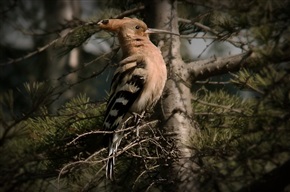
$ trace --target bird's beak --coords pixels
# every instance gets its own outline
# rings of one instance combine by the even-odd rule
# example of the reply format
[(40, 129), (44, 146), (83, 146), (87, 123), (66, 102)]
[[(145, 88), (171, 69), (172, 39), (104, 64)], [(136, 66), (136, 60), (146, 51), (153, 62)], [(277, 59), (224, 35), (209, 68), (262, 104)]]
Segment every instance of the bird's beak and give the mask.
[(148, 28), (145, 32), (145, 33), (150, 34), (156, 33), (159, 34), (170, 34), (180, 36), (180, 34), (174, 33), (166, 30), (158, 29)]

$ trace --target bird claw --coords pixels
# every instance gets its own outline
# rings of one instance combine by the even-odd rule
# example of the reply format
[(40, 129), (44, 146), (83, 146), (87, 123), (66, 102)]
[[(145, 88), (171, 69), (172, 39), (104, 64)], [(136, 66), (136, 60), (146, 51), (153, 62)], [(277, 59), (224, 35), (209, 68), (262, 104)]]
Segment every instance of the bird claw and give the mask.
[(139, 138), (139, 126), (141, 122), (141, 121), (144, 117), (145, 116), (145, 112), (144, 110), (141, 114), (135, 113), (133, 113), (134, 118), (135, 126), (137, 130), (136, 131), (136, 137)]

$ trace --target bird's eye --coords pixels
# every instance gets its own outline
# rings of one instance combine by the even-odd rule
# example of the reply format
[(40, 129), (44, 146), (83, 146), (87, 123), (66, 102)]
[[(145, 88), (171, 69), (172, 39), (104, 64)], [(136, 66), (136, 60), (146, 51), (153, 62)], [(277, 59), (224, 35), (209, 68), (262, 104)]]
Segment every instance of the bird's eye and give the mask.
[(138, 25), (134, 27), (136, 28), (134, 29), (140, 29), (140, 26)]
[(105, 19), (100, 22), (105, 25), (109, 23), (109, 20), (107, 19)]

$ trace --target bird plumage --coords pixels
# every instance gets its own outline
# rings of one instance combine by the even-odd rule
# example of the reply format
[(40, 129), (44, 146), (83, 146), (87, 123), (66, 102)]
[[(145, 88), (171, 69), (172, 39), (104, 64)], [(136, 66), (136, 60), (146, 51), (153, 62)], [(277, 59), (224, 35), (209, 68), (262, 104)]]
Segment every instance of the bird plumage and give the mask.
[[(105, 130), (113, 131), (121, 129), (125, 121), (134, 113), (140, 114), (145, 111), (150, 109), (154, 106), (161, 96), (166, 81), (167, 75), (166, 66), (160, 51), (149, 39), (147, 25), (142, 21), (137, 19), (126, 18), (122, 19), (113, 19), (103, 20), (98, 23), (100, 28), (108, 31), (115, 32), (118, 36), (123, 55), (123, 59), (119, 64), (112, 80), (109, 98), (103, 126)], [(106, 168), (107, 177), (113, 180), (113, 167), (115, 163), (115, 156), (123, 135), (121, 131), (117, 133), (114, 133), (109, 136), (109, 157)]]

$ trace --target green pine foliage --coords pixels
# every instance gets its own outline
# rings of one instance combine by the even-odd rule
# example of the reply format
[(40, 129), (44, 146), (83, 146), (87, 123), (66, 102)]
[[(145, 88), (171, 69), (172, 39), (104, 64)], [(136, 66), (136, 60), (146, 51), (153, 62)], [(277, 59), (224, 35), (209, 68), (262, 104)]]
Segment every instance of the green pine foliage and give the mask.
[[(103, 136), (98, 133), (90, 133), (101, 129), (103, 119), (104, 103), (92, 103), (89, 98), (84, 95), (80, 95), (68, 102), (58, 109), (57, 114), (49, 113), (47, 109), (39, 99), (33, 96), (35, 92), (40, 97), (44, 90), (40, 91), (41, 84), (34, 83), (33, 85), (25, 85), (35, 103), (31, 105), (35, 108), (38, 103), (39, 110), (35, 111), (31, 117), (26, 119), (21, 119), (18, 124), (11, 128), (7, 135), (3, 135), (5, 129), (2, 129), (3, 145), (0, 150), (2, 154), (7, 154), (0, 158), (1, 162), (1, 180), (6, 184), (2, 186), (2, 190), (21, 190), (26, 189), (30, 191), (39, 190), (37, 186), (42, 187), (44, 183), (48, 182), (47, 186), (54, 186), (60, 189), (66, 186), (72, 186), (78, 183), (88, 182), (89, 178), (85, 176), (89, 174), (93, 176), (103, 165), (103, 163), (95, 164), (88, 169), (81, 169), (91, 164), (85, 163), (81, 163), (90, 158), (96, 161), (97, 157), (91, 156), (95, 151), (102, 150), (103, 146)], [(52, 184), (45, 179), (52, 178)], [(102, 159), (103, 152), (97, 158)], [(68, 166), (71, 162), (80, 162)], [(21, 178), (28, 180), (21, 181)], [(57, 180), (58, 176), (61, 179)]]
[(195, 118), (200, 128), (200, 132), (192, 137), (190, 146), (196, 150), (197, 163), (201, 166), (200, 177), (204, 191), (237, 191), (249, 185), (254, 181), (263, 179), (264, 175), (277, 169), (290, 160), (289, 150), (290, 146), (289, 138), (290, 134), (290, 92), (289, 54), (289, 11), (285, 11), (289, 6), (289, 1), (255, 1), (229, 4), (225, 3), (220, 6), (227, 11), (222, 11), (218, 8), (208, 14), (207, 26), (211, 26), (219, 35), (229, 37), (234, 34), (240, 33), (244, 35), (246, 44), (240, 44), (243, 49), (251, 49), (256, 59), (250, 59), (239, 72), (232, 74), (231, 85), (235, 87), (237, 94), (232, 94), (233, 87), (230, 92), (225, 89), (217, 91), (217, 87), (213, 90), (208, 87), (202, 87), (193, 96), (193, 106), (195, 113)]
[[(56, 115), (50, 115), (47, 111), (43, 110), (43, 114), (39, 117), (31, 118), (27, 120), (27, 126), (30, 131), (33, 138), (35, 144), (38, 148), (39, 151), (43, 151), (44, 149), (48, 149), (52, 155), (62, 155), (73, 158), (76, 154), (77, 158), (82, 158), (82, 154), (78, 154), (82, 151), (84, 152), (87, 151), (83, 149), (81, 145), (79, 150), (71, 148), (68, 144), (73, 138), (83, 133), (88, 132), (93, 130), (97, 130), (101, 129), (103, 105), (98, 106), (90, 102), (88, 98), (84, 95), (80, 95), (67, 103), (59, 109)], [(58, 158), (61, 162), (50, 162), (56, 166), (60, 166), (62, 161), (68, 161), (64, 158), (59, 158), (55, 157), (56, 161)]]
[(261, 178), (265, 174), (277, 168), (290, 158), (289, 148), (290, 126), (289, 113), (290, 103), (290, 88), (289, 84), (290, 76), (284, 65), (278, 65), (270, 64), (258, 70), (251, 70), (243, 69), (235, 75), (233, 75), (232, 82), (242, 90), (247, 92), (248, 96), (244, 98), (238, 95), (232, 95), (223, 90), (217, 91), (209, 91), (205, 88), (197, 92), (193, 104), (197, 121), (200, 127), (200, 133), (192, 138), (192, 144), (198, 151), (196, 155), (202, 168), (201, 173), (201, 179), (207, 191), (214, 191), (213, 186), (218, 185), (222, 191), (236, 191), (252, 182), (253, 180)]
[[(1, 149), (2, 154), (8, 154), (0, 158), (2, 174), (1, 179), (5, 184), (1, 189), (5, 191), (14, 190), (45, 191), (49, 190), (74, 191), (86, 191), (95, 188), (99, 190), (131, 190), (135, 191), (144, 190), (151, 188), (150, 184), (155, 181), (163, 164), (166, 164), (170, 159), (171, 154), (160, 144), (166, 140), (161, 136), (159, 131), (155, 128), (157, 121), (150, 121), (147, 119), (139, 125), (140, 133), (140, 137), (136, 137), (136, 126), (129, 127), (121, 144), (120, 149), (124, 151), (117, 159), (115, 169), (115, 176), (119, 178), (117, 181), (119, 185), (111, 185), (110, 181), (106, 180), (104, 166), (107, 156), (106, 144), (104, 140), (104, 134), (102, 130), (103, 115), (105, 107), (105, 103), (94, 103), (85, 95), (80, 95), (72, 99), (59, 108), (56, 113), (51, 113), (45, 105), (48, 102), (40, 102), (41, 98), (45, 101), (52, 101), (43, 94), (49, 92), (53, 89), (44, 89), (44, 83), (34, 83), (30, 84), (25, 84), (27, 95), (30, 96), (31, 106), (39, 108), (32, 113), (29, 113), (30, 117), (19, 120), (19, 125), (14, 128), (17, 132), (8, 142), (7, 140)], [(17, 175), (22, 175), (20, 176), (28, 181), (19, 180)], [(164, 183), (161, 179), (156, 185)], [(44, 190), (40, 188), (47, 186)], [(125, 181), (127, 185), (122, 185)]]
[[(283, 53), (289, 50), (290, 35), (289, 20), (289, 1), (257, 1), (247, 0), (242, 3), (238, 1), (210, 1), (203, 6), (201, 2), (198, 8), (193, 11), (192, 7), (185, 4), (183, 10), (189, 9), (188, 17), (199, 15), (196, 21), (208, 26), (212, 31), (205, 31), (220, 41), (230, 39), (232, 44), (245, 50), (251, 50), (257, 57), (247, 62), (243, 69), (231, 76), (231, 91), (206, 86), (193, 93), (192, 106), (194, 110), (194, 119), (200, 128), (199, 132), (191, 137), (189, 147), (196, 151), (194, 159), (200, 167), (200, 179), (203, 191), (237, 191), (275, 169), (290, 159), (290, 111), (290, 88), (289, 55)], [(103, 191), (157, 191), (167, 184), (160, 174), (164, 166), (172, 165), (178, 157), (172, 143), (164, 138), (158, 128), (155, 121), (143, 120), (140, 126), (140, 137), (136, 138), (135, 127), (125, 132), (125, 137), (122, 141), (115, 168), (117, 180), (113, 184), (105, 178), (104, 166), (107, 155), (101, 130), (105, 103), (92, 102), (86, 95), (79, 95), (57, 108), (55, 112), (50, 112), (50, 105), (59, 99), (66, 90), (62, 90), (62, 86), (52, 87), (50, 82), (33, 83), (24, 84), (24, 90), (18, 89), (22, 96), (27, 102), (22, 114), (15, 114), (15, 95), (11, 90), (0, 94), (0, 191), (88, 191), (92, 190)], [(96, 22), (86, 23), (71, 23), (71, 31), (65, 36), (56, 40), (54, 46), (63, 49), (65, 53), (81, 45), (98, 30), (95, 25)], [(187, 34), (204, 31), (189, 24), (180, 24), (180, 33)], [(110, 1), (116, 7), (127, 9), (134, 5), (136, 1), (120, 2)], [(112, 8), (102, 12), (101, 18), (108, 18), (122, 11)], [(235, 34), (242, 39), (231, 39)], [(108, 1), (101, 1), (103, 5)], [(98, 37), (104, 37), (98, 33)]]

